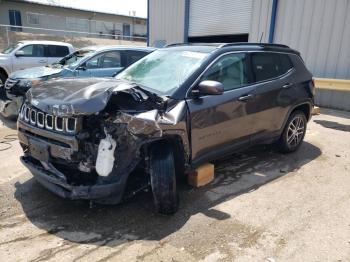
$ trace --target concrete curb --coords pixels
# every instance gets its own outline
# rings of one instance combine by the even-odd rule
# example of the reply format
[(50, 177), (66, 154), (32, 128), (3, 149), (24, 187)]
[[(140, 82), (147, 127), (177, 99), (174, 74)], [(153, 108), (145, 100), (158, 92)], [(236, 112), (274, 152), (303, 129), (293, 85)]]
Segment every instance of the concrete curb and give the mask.
[(350, 80), (333, 79), (315, 78), (315, 84), (316, 88), (315, 97), (315, 103), (317, 106), (343, 110), (350, 111)]

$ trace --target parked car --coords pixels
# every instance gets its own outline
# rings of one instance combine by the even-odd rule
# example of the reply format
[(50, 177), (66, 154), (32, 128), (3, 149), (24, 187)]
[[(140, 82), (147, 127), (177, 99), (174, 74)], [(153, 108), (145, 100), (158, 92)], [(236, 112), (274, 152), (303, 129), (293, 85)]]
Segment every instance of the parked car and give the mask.
[[(71, 199), (86, 199), (104, 203), (118, 203), (124, 198), (151, 185), (157, 211), (166, 214), (175, 213), (178, 207), (177, 179), (204, 163), (260, 143), (277, 143), (283, 153), (294, 152), (302, 143), (313, 106), (314, 86), (311, 73), (307, 69), (298, 52), (283, 45), (267, 44), (233, 43), (218, 45), (177, 45), (158, 50), (145, 57), (118, 74), (114, 80), (98, 78), (50, 81), (31, 88), (28, 92), (18, 120), (18, 137), (25, 154), (21, 159), (40, 183), (59, 196)], [(129, 187), (131, 181), (138, 181)]]
[(6, 117), (17, 116), (25, 94), (30, 87), (34, 84), (54, 78), (61, 77), (111, 77), (121, 70), (153, 51), (155, 48), (119, 46), (91, 46), (76, 51), (66, 56), (57, 62), (47, 66), (38, 67), (17, 71), (11, 74), (5, 83), (6, 96), (0, 103), (0, 113)]
[(63, 57), (73, 52), (74, 50), (73, 46), (69, 43), (52, 41), (21, 41), (9, 46), (0, 53), (0, 86), (5, 83), (6, 79), (12, 72), (28, 68), (39, 66), (43, 66), (51, 64), (57, 61)]

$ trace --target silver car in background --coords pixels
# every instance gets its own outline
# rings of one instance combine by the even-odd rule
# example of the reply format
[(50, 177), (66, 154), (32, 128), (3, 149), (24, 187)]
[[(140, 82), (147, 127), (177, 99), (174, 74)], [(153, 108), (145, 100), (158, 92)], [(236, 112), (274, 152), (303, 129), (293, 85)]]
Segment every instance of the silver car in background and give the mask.
[(73, 46), (69, 43), (52, 41), (21, 41), (7, 47), (7, 48), (0, 52), (0, 85), (4, 84), (9, 75), (14, 72), (20, 70), (33, 67), (44, 66), (49, 65), (56, 62), (65, 56), (73, 52), (74, 50)]

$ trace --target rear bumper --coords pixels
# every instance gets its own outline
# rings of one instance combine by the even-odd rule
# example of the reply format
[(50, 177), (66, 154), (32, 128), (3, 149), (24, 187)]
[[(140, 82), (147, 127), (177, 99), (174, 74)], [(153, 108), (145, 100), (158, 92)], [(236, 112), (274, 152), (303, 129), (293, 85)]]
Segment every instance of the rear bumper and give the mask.
[(122, 200), (126, 183), (125, 176), (121, 176), (119, 180), (104, 184), (98, 184), (87, 186), (73, 186), (67, 183), (63, 174), (58, 171), (53, 169), (47, 170), (31, 161), (30, 157), (26, 156), (21, 157), (21, 161), (31, 172), (38, 182), (50, 191), (59, 196), (63, 198), (74, 200), (80, 199), (91, 200), (102, 200), (106, 198), (111, 198), (114, 205)]

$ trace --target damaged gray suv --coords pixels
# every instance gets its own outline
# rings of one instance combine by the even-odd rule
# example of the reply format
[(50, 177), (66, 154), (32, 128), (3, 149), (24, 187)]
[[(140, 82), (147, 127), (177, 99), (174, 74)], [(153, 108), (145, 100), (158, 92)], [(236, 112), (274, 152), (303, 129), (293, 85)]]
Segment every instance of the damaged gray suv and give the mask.
[(311, 73), (307, 70), (298, 52), (284, 45), (233, 43), (229, 44), (172, 45), (154, 52), (124, 70), (114, 80), (101, 78), (52, 80), (34, 87), (28, 91), (18, 119), (18, 136), (24, 151), (22, 161), (40, 183), (54, 193), (62, 197), (72, 199), (85, 199), (100, 203), (117, 203), (141, 190), (151, 187), (157, 211), (164, 214), (175, 213), (178, 207), (177, 183), (187, 174), (202, 164), (260, 143), (277, 143), (283, 152), (293, 152), (301, 145), (313, 106), (314, 86)]

